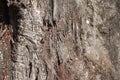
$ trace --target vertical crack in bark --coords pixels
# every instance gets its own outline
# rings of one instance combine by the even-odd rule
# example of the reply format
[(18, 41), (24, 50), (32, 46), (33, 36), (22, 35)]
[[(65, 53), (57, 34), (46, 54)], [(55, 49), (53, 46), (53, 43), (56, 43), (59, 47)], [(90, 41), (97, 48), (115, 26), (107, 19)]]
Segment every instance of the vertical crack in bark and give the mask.
[(61, 62), (57, 49), (56, 51), (57, 58), (58, 62), (57, 60), (58, 66), (60, 66)]
[(37, 68), (37, 71), (35, 80), (40, 80), (38, 79), (39, 73), (39, 68)]
[(54, 0), (51, 0), (51, 4), (52, 16), (52, 20), (53, 22), (53, 18), (54, 8)]
[(14, 40), (17, 42), (18, 42), (18, 36), (20, 32), (19, 33), (20, 30), (20, 26), (19, 28), (20, 22), (19, 23), (20, 19), (24, 18), (22, 16), (22, 14), (20, 10), (20, 6), (15, 5), (17, 4), (12, 4), (9, 6), (9, 10), (10, 20), (10, 24), (12, 25), (13, 33), (12, 32)]
[(32, 69), (32, 62), (30, 62), (29, 65), (29, 79), (31, 77)]
[(54, 0), (50, 0), (51, 13), (51, 17), (50, 24), (51, 22), (52, 26), (56, 26), (56, 21), (54, 19), (54, 3), (55, 5)]

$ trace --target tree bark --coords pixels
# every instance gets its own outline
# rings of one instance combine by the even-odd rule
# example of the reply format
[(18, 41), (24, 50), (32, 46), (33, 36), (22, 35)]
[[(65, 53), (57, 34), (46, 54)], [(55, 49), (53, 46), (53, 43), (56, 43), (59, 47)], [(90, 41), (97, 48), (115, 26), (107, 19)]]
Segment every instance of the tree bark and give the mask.
[[(11, 34), (15, 42), (11, 44), (12, 48), (11, 49), (11, 64), (10, 62), (11, 69), (7, 75), (7, 80), (120, 80), (120, 23), (120, 0), (8, 0), (4, 4), (5, 7), (0, 7), (2, 11), (5, 15), (1, 14), (6, 18), (1, 21), (5, 21), (7, 25), (11, 26), (10, 29), (12, 34)], [(2, 63), (4, 54), (0, 46), (0, 56), (1, 56), (0, 60)], [(3, 4), (3, 0), (0, 0), (0, 4)], [(4, 70), (0, 66), (0, 71)], [(0, 76), (2, 76), (1, 72)]]

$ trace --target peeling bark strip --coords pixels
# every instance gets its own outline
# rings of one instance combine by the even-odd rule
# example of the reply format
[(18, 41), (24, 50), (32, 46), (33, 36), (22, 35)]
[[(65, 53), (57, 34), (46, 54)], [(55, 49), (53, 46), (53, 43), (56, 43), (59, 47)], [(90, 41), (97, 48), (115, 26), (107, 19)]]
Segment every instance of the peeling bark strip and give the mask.
[[(11, 56), (12, 64), (10, 65), (12, 69), (8, 72), (10, 73), (8, 80), (119, 80), (120, 78), (120, 39), (120, 22), (119, 24), (120, 18), (120, 0), (0, 0), (0, 22), (5, 22), (5, 25), (9, 23), (12, 27), (12, 32), (13, 38), (15, 42), (12, 46), (11, 50), (12, 50)], [(2, 29), (0, 36), (1, 37), (0, 42), (0, 80), (3, 80), (2, 73), (3, 69), (2, 68), (6, 65), (2, 65), (6, 56), (3, 53), (7, 54), (8, 52), (4, 49), (9, 46), (7, 46), (7, 41), (1, 42), (4, 38), (4, 34), (7, 31)]]

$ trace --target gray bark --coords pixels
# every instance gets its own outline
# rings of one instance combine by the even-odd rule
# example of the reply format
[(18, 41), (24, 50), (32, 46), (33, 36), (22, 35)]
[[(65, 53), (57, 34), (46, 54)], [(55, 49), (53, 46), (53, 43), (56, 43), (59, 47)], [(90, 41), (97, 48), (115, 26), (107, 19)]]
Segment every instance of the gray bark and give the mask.
[[(12, 69), (8, 75), (8, 80), (120, 80), (120, 23), (120, 0), (8, 0), (7, 6), (9, 15), (9, 19), (12, 31), (13, 38), (15, 42), (12, 46), (12, 52), (11, 65)], [(1, 56), (5, 54), (0, 53)], [(0, 59), (2, 62), (2, 56)]]

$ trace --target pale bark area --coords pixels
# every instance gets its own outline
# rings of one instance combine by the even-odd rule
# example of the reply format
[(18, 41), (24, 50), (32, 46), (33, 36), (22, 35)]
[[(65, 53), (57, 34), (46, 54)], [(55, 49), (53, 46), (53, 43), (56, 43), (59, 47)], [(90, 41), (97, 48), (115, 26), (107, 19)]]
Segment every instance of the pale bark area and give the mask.
[[(118, 0), (18, 0), (12, 1), (14, 0), (8, 0), (7, 6), (9, 7), (10, 23), (12, 26), (13, 31), (12, 32), (15, 43), (13, 44), (12, 51), (12, 67), (15, 69), (12, 69), (12, 75), (10, 80), (120, 80), (120, 24), (120, 1)], [(0, 59), (2, 60), (2, 56)]]

